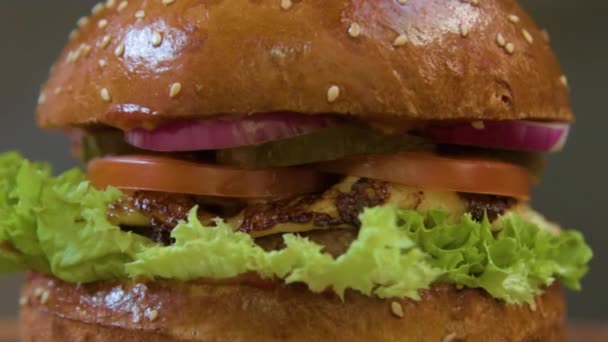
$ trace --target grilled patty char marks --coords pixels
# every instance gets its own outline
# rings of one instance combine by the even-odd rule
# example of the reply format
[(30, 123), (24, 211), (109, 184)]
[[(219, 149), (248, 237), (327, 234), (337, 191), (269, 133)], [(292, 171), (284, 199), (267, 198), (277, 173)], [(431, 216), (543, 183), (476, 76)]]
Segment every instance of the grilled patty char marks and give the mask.
[(350, 192), (338, 194), (335, 204), (343, 222), (352, 226), (359, 227), (361, 223), (359, 220), (359, 216), (365, 208), (375, 207), (386, 203), (390, 199), (390, 194), (388, 184), (389, 183), (365, 178), (361, 178), (352, 185)]
[(171, 236), (172, 228), (167, 228), (155, 226), (151, 226), (147, 227), (143, 226), (124, 226), (124, 225), (120, 227), (123, 231), (135, 233), (136, 234), (147, 238), (157, 243), (167, 246), (174, 244), (175, 240)]
[(474, 220), (481, 222), (486, 214), (490, 222), (494, 221), (512, 207), (517, 204), (517, 200), (513, 198), (493, 195), (462, 193), (460, 195), (468, 204), (468, 211)]
[[(258, 200), (247, 203), (242, 200), (209, 198), (186, 195), (139, 191), (126, 195), (119, 201), (111, 206), (108, 211), (111, 222), (125, 229), (147, 237), (159, 243), (168, 244), (172, 243), (170, 236), (172, 230), (179, 221), (186, 219), (189, 211), (198, 204), (198, 217), (202, 224), (209, 226), (214, 224), (213, 219), (218, 216), (240, 231), (245, 232), (257, 239), (266, 236), (278, 235), (277, 243), (281, 244), (280, 234), (289, 232), (301, 234), (305, 236), (327, 236), (316, 231), (330, 230), (336, 232), (336, 240), (345, 231), (356, 232), (360, 225), (358, 217), (364, 208), (387, 204), (393, 204), (401, 208), (421, 210), (440, 209), (449, 212), (458, 217), (466, 212), (471, 212), (475, 219), (481, 220), (486, 211), (491, 221), (517, 205), (517, 200), (498, 196), (463, 194), (445, 191), (422, 190), (371, 179), (352, 177), (347, 177), (323, 193), (269, 201)], [(275, 241), (269, 238), (263, 241)]]
[[(154, 241), (167, 245), (172, 243), (171, 232), (180, 220), (186, 219), (189, 212), (197, 204), (191, 196), (157, 192), (138, 191), (128, 195), (124, 196), (117, 202), (111, 205), (108, 211), (109, 216), (112, 221), (128, 216), (127, 222), (121, 222), (123, 230), (130, 231), (147, 237)], [(139, 224), (148, 221), (147, 227)]]
[(171, 228), (176, 226), (180, 221), (186, 218), (190, 210), (197, 204), (192, 197), (188, 196), (155, 192), (150, 194), (145, 192), (139, 191), (134, 194), (133, 199), (134, 207), (151, 219), (152, 226), (159, 226)]
[(385, 182), (361, 178), (354, 182), (346, 193), (336, 189), (330, 190), (320, 195), (311, 195), (303, 196), (292, 199), (255, 204), (245, 208), (242, 214), (242, 221), (239, 227), (239, 231), (248, 232), (266, 230), (280, 224), (308, 224), (318, 228), (341, 227), (346, 226), (359, 228), (360, 224), (358, 217), (364, 208), (378, 206), (386, 203), (390, 196), (387, 183)]
[(242, 216), (242, 221), (239, 227), (239, 231), (246, 232), (260, 231), (266, 230), (279, 224), (304, 224), (311, 223), (316, 226), (323, 227), (336, 226), (341, 224), (340, 220), (331, 216), (326, 213), (319, 213), (309, 210), (310, 205), (319, 200), (321, 196), (317, 195), (307, 195), (291, 199), (279, 200), (270, 202), (253, 204), (244, 209)]

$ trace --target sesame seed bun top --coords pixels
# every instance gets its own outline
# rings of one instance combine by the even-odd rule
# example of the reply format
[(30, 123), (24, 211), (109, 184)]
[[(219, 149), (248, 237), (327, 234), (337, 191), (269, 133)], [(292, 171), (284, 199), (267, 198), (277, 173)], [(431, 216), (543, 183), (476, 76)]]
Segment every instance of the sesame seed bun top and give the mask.
[(43, 128), (57, 128), (101, 124), (126, 129), (137, 126), (152, 127), (158, 122), (180, 118), (206, 117), (211, 115), (286, 111), (312, 114), (323, 113), (347, 114), (368, 120), (400, 118), (418, 120), (572, 120), (566, 80), (544, 34), (514, 0), (255, 0), (202, 0), (110, 1), (94, 7), (92, 16), (80, 19), (41, 93), (37, 120)]

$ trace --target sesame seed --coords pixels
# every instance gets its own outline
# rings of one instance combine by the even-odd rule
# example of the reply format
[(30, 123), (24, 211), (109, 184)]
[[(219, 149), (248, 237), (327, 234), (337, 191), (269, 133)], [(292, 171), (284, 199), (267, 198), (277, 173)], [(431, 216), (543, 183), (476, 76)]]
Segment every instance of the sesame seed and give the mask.
[(103, 68), (107, 65), (107, 61), (104, 59), (100, 59), (98, 62), (99, 66)]
[(109, 9), (113, 8), (116, 4), (116, 0), (107, 0), (105, 6)]
[[(57, 95), (58, 95), (62, 93), (63, 89), (62, 87), (57, 87), (56, 89), (55, 87), (54, 94)], [(36, 292), (38, 292), (38, 290), (42, 291), (41, 290), (43, 289), (37, 289), (36, 288)], [(41, 293), (36, 295), (38, 296), (42, 293), (40, 292)]]
[(124, 10), (128, 5), (128, 1), (124, 0), (126, 1), (123, 1), (118, 5), (117, 10), (118, 11), (120, 12)]
[(90, 45), (86, 44), (81, 44), (80, 49), (83, 55), (86, 57), (89, 55), (92, 49)]
[(559, 80), (562, 85), (566, 87), (568, 86), (568, 80), (566, 76), (565, 75), (561, 75), (563, 76), (560, 76)]
[(357, 23), (351, 23), (351, 24), (348, 30), (349, 35), (354, 38), (359, 37), (361, 33), (361, 28), (359, 24)]
[(161, 45), (163, 40), (163, 36), (161, 32), (156, 31), (153, 33), (152, 40), (152, 45), (155, 47), (157, 47)]
[(99, 43), (99, 46), (102, 48), (106, 48), (110, 43), (112, 39), (111, 35), (105, 35), (101, 40)]
[(140, 19), (144, 18), (146, 14), (144, 10), (139, 10), (135, 13), (135, 17), (139, 19)]
[(290, 0), (281, 0), (281, 1), (280, 5), (283, 10), (287, 10), (291, 8), (293, 5), (292, 1)]
[(451, 342), (456, 341), (457, 337), (457, 335), (456, 333), (452, 333), (450, 334), (449, 334), (444, 337), (442, 342)]
[(509, 54), (513, 54), (515, 50), (515, 45), (512, 43), (510, 42), (506, 44), (505, 49)]
[(78, 50), (76, 51), (69, 51), (66, 58), (67, 62), (70, 63), (75, 62), (79, 57), (79, 52)]
[(340, 95), (340, 88), (336, 85), (332, 85), (328, 88), (327, 95), (327, 101), (330, 103), (332, 103), (336, 101)]
[(152, 322), (156, 321), (158, 319), (159, 315), (159, 311), (157, 310), (152, 310), (148, 312), (148, 319)]
[(36, 297), (40, 297), (44, 291), (44, 289), (40, 287), (37, 287), (34, 291), (34, 296)]
[(174, 0), (162, 0), (162, 3), (165, 5), (169, 5), (174, 3), (176, 1)]
[(68, 37), (69, 37), (69, 40), (73, 40), (77, 38), (79, 36), (80, 32), (76, 29), (75, 29), (71, 31)]
[(41, 294), (40, 298), (40, 302), (42, 305), (46, 305), (47, 304), (50, 297), (50, 292), (47, 290), (46, 290)]
[(462, 37), (467, 37), (469, 34), (469, 28), (464, 24), (460, 24), (459, 27), (460, 33)]
[(518, 23), (520, 22), (520, 18), (516, 15), (512, 14), (508, 16), (508, 20), (513, 23)]
[(107, 27), (108, 23), (109, 22), (105, 19), (101, 19), (98, 23), (98, 28), (102, 29), (106, 27)]
[(87, 25), (89, 21), (89, 18), (87, 17), (80, 17), (77, 22), (77, 26), (81, 28)]
[(522, 34), (527, 42), (530, 44), (532, 44), (534, 42), (534, 38), (533, 37), (530, 33), (530, 32), (525, 29), (522, 29)]
[(506, 41), (503, 35), (499, 33), (496, 37), (496, 41), (499, 46), (504, 47), (506, 45)]
[(27, 305), (29, 301), (28, 297), (24, 296), (20, 297), (19, 301), (19, 305), (22, 306), (23, 306)]
[(405, 45), (408, 41), (407, 35), (401, 34), (394, 40), (392, 45), (395, 47), (399, 47)]
[(537, 306), (536, 302), (531, 302), (529, 305), (529, 307), (532, 312), (536, 312), (537, 310)]
[(170, 91), (169, 94), (171, 98), (174, 98), (180, 94), (182, 90), (182, 84), (178, 82), (175, 82), (177, 83), (173, 83), (170, 87)]
[(479, 0), (460, 0), (464, 3), (467, 3), (474, 6), (478, 6), (479, 4)]
[(44, 104), (46, 101), (46, 95), (44, 91), (42, 91), (39, 95), (38, 100), (38, 104)]
[(394, 300), (391, 304), (391, 310), (394, 315), (399, 318), (403, 318), (404, 316), (403, 308), (402, 308), (401, 304), (395, 301)]
[(72, 51), (71, 50), (68, 54), (68, 62), (74, 63), (75, 62), (80, 58), (80, 49)]
[(407, 4), (408, 2), (408, 0), (399, 0), (399, 3), (402, 4)]
[(541, 31), (541, 34), (543, 38), (546, 42), (550, 42), (550, 35), (548, 31), (544, 29), (544, 30)]
[(118, 57), (122, 57), (124, 55), (125, 51), (125, 45), (123, 44), (121, 44), (117, 46), (114, 52), (114, 54)]
[(141, 323), (141, 316), (139, 314), (135, 314), (137, 315), (133, 317), (132, 322), (136, 324)]
[(482, 121), (473, 121), (472, 123), (471, 121), (471, 126), (477, 130), (484, 130), (485, 128), (485, 123)]
[(101, 3), (98, 3), (92, 8), (91, 13), (94, 15), (96, 15), (100, 13), (104, 8), (104, 4), (100, 2)]
[(106, 88), (102, 88), (100, 91), (100, 96), (103, 100), (107, 102), (111, 102), (112, 99), (109, 90)]

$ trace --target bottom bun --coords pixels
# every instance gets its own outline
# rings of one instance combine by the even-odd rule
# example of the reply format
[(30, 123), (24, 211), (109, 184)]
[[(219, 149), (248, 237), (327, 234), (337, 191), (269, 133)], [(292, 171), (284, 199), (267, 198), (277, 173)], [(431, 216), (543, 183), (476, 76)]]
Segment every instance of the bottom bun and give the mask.
[(84, 285), (68, 284), (51, 277), (30, 273), (23, 291), (20, 327), (23, 341), (205, 341), (209, 342), (252, 341), (513, 341), (563, 341), (565, 309), (563, 293), (558, 284), (548, 287), (542, 296), (537, 297), (534, 305), (509, 305), (494, 299), (483, 291), (474, 289), (457, 289), (453, 286), (439, 285), (422, 292), (420, 301), (406, 299), (386, 300), (364, 296), (354, 292), (347, 292), (343, 301), (332, 294), (314, 294), (302, 286), (262, 281), (247, 277), (233, 282), (184, 282), (164, 281), (142, 282), (102, 282)]

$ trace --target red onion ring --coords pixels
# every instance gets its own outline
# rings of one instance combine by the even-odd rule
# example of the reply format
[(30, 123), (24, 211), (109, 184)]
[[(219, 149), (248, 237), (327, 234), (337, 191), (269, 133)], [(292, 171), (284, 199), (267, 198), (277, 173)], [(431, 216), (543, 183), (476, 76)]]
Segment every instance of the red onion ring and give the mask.
[(173, 122), (153, 130), (135, 129), (127, 132), (125, 138), (128, 143), (141, 149), (164, 152), (184, 151), (213, 150), (260, 144), (272, 141), (285, 139), (301, 135), (308, 134), (339, 123), (334, 117), (323, 115), (309, 115), (290, 113), (271, 113), (245, 116), (228, 116), (197, 120)]
[(544, 152), (553, 152), (560, 151), (566, 143), (570, 129), (570, 125), (566, 123), (548, 123), (528, 121), (479, 121), (472, 123), (460, 123), (449, 125), (440, 124), (427, 127), (421, 134), (425, 137), (438, 143), (485, 147), (512, 150)]

